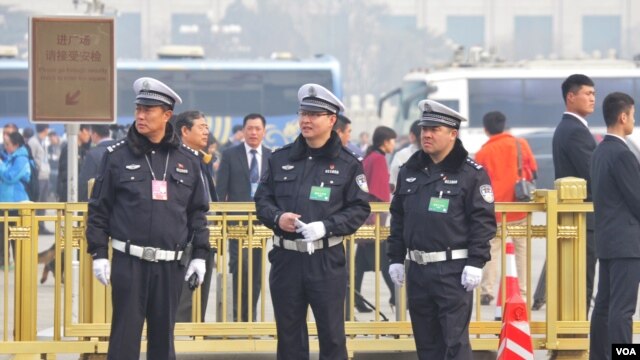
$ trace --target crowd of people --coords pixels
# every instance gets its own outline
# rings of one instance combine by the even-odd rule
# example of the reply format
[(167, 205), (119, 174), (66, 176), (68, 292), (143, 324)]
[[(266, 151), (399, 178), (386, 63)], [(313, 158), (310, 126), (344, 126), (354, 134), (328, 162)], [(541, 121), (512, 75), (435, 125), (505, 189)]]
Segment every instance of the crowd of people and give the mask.
[[(78, 134), (79, 158), (79, 200), (90, 203), (86, 237), (96, 279), (112, 288), (113, 315), (108, 359), (138, 359), (143, 322), (147, 321), (148, 356), (155, 359), (175, 359), (173, 332), (175, 321), (192, 321), (191, 290), (202, 285), (201, 309), (203, 322), (216, 255), (209, 247), (205, 215), (220, 201), (256, 202), (257, 221), (274, 231), (269, 282), (277, 329), (279, 359), (308, 359), (307, 307), (312, 307), (318, 329), (321, 359), (347, 359), (344, 324), (348, 266), (343, 239), (365, 224), (390, 227), (390, 236), (381, 243), (378, 260), (373, 239), (356, 239), (355, 270), (356, 309), (360, 312), (373, 311), (360, 296), (365, 272), (379, 270), (390, 292), (389, 304), (395, 305), (395, 287), (409, 283), (408, 303), (418, 358), (471, 359), (468, 329), (473, 303), (473, 289), (479, 288), (481, 305), (489, 305), (496, 297), (500, 251), (504, 247), (495, 230), (505, 220), (509, 226), (526, 224), (526, 213), (495, 213), (494, 202), (517, 202), (514, 185), (522, 179), (535, 183), (539, 167), (527, 141), (510, 134), (507, 117), (497, 109), (483, 115), (483, 126), (488, 139), (478, 152), (470, 156), (458, 134), (466, 117), (434, 100), (419, 101), (420, 118), (412, 124), (408, 134), (399, 134), (384, 125), (374, 128), (370, 144), (368, 132), (361, 132), (357, 143), (351, 142), (351, 123), (339, 98), (318, 84), (305, 84), (298, 92), (300, 135), (291, 143), (273, 151), (263, 144), (268, 119), (258, 113), (247, 114), (220, 150), (201, 111), (172, 113), (182, 99), (168, 85), (148, 77), (134, 82), (136, 97), (135, 120), (123, 139), (114, 139), (107, 125), (81, 126)], [(640, 165), (624, 142), (634, 127), (634, 100), (625, 93), (609, 93), (603, 104), (607, 137), (597, 146), (586, 119), (594, 110), (596, 84), (586, 75), (573, 74), (561, 86), (565, 110), (552, 138), (555, 178), (574, 176), (587, 180), (587, 201), (594, 201), (595, 212), (587, 215), (587, 314), (591, 305), (596, 261), (600, 260), (599, 282), (592, 323), (591, 359), (606, 359), (613, 343), (631, 343), (631, 317), (636, 309), (638, 277), (639, 242), (640, 200), (634, 187), (640, 179)], [(0, 154), (0, 202), (66, 200), (67, 146), (45, 123), (19, 132), (14, 124), (4, 125), (4, 148)], [(257, 303), (262, 287), (262, 248), (243, 249), (236, 239), (229, 239), (229, 271), (233, 276), (233, 321), (256, 321)], [(515, 246), (518, 277), (526, 277), (527, 238), (509, 237)], [(546, 302), (543, 271), (532, 308), (540, 308)], [(370, 202), (391, 202), (389, 213), (371, 214)], [(31, 198), (29, 183), (37, 172), (37, 198)], [(93, 177), (96, 184), (90, 194), (86, 183)], [(236, 309), (241, 282), (242, 307)], [(107, 253), (109, 241), (114, 250), (110, 262)], [(527, 293), (524, 280), (519, 291)]]

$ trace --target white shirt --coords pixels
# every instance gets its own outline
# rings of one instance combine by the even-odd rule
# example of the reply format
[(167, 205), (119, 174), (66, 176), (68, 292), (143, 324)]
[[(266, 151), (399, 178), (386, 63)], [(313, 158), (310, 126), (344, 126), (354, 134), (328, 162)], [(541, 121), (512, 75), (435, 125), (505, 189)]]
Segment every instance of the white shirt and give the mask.
[[(257, 151), (255, 155), (258, 165), (258, 173), (261, 177), (262, 173), (261, 169), (262, 163), (262, 148), (261, 143), (255, 150)], [(244, 145), (248, 163), (248, 169), (250, 169), (253, 155), (250, 151), (254, 148), (250, 147), (245, 141)]]
[(573, 116), (577, 118), (584, 126), (588, 128), (588, 124), (586, 120), (584, 118), (577, 114), (570, 112), (567, 111), (563, 113), (566, 114), (568, 114)]
[(412, 143), (408, 146), (402, 149), (395, 153), (391, 162), (390, 167), (390, 184), (395, 186), (396, 184), (397, 177), (399, 173), (399, 169), (418, 149), (417, 145)]

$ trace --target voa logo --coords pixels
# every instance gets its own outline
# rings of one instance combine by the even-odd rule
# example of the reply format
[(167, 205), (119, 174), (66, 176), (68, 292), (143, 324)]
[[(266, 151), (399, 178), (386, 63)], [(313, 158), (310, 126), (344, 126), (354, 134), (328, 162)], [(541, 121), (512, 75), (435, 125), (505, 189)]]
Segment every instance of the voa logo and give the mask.
[(616, 347), (615, 349), (616, 355), (621, 356), (636, 356), (636, 352), (635, 348), (622, 347), (620, 348)]

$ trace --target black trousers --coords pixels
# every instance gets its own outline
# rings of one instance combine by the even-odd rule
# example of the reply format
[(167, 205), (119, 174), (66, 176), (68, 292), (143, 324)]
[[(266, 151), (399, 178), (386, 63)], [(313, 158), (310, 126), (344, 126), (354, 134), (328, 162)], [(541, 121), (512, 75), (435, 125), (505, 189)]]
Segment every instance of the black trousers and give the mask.
[(346, 292), (347, 274), (344, 247), (339, 245), (326, 249), (317, 250), (311, 254), (274, 247), (268, 255), (271, 266), (269, 279), (278, 337), (277, 360), (309, 360), (308, 332), (306, 319), (308, 305), (312, 310), (315, 318), (319, 338), (320, 360), (347, 360), (347, 354), (344, 321), (344, 304)]
[(461, 284), (461, 274), (467, 260), (453, 260), (421, 265), (413, 263), (409, 267), (407, 279), (409, 308), (418, 357), (422, 360), (436, 359), (469, 360), (473, 358), (470, 344), (468, 328), (472, 310), (473, 292), (467, 292)]
[(624, 258), (620, 259), (600, 259), (598, 290), (591, 320), (590, 337), (590, 359), (596, 360), (611, 359), (612, 343), (621, 344), (631, 344), (633, 340), (632, 328), (633, 322), (632, 318), (636, 309), (638, 294), (638, 286), (640, 282), (640, 258)]
[(111, 332), (109, 340), (108, 360), (138, 360), (140, 356), (140, 343), (144, 321), (147, 320), (147, 358), (157, 360), (175, 360), (174, 335), (175, 314), (179, 300), (186, 269), (176, 261), (148, 262), (114, 250), (111, 271), (112, 301), (113, 308)]
[[(371, 242), (362, 242), (357, 245), (355, 256), (355, 264), (354, 287), (355, 290), (361, 293), (361, 288), (365, 272), (375, 270), (375, 243)], [(387, 242), (383, 241), (380, 245), (380, 252), (379, 256), (380, 266), (380, 271), (391, 295), (389, 300), (390, 304), (395, 305), (395, 287), (389, 274), (389, 262), (386, 255), (387, 251)]]
[[(206, 273), (202, 284), (201, 285), (201, 322), (205, 322), (205, 317), (208, 301), (216, 253), (210, 250), (209, 256), (205, 260)], [(188, 282), (183, 281), (182, 289), (177, 311), (176, 316), (176, 322), (192, 322), (192, 303), (193, 291), (189, 290)]]
[[(234, 239), (229, 239), (229, 272), (233, 274), (233, 317), (234, 321), (240, 321), (244, 322), (248, 321), (248, 295), (249, 273), (249, 256), (248, 249), (242, 249), (242, 259), (243, 261), (241, 287), (242, 285), (242, 307), (240, 320), (238, 320), (238, 313), (237, 309), (239, 273), (238, 264), (238, 241)], [(253, 258), (252, 263), (252, 298), (251, 302), (252, 310), (252, 321), (255, 322), (257, 318), (257, 303), (261, 292), (262, 280), (262, 259), (263, 253), (261, 248), (252, 248), (252, 254)]]
[[(587, 315), (588, 315), (593, 296), (594, 278), (597, 259), (595, 253), (595, 238), (593, 229), (587, 229), (587, 245), (586, 284), (587, 292), (586, 297), (587, 305), (586, 303)], [(535, 301), (542, 301), (546, 302), (546, 260), (542, 269), (538, 283), (533, 297)]]

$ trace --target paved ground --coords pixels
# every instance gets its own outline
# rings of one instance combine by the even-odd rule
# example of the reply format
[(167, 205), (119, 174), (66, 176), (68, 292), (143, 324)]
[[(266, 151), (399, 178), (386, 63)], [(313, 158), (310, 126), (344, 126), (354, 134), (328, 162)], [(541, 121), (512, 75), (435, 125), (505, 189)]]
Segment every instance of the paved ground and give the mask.
[[(48, 281), (38, 287), (38, 336), (44, 339), (51, 337), (53, 321), (52, 317), (53, 309), (53, 280), (51, 276)], [(261, 360), (276, 359), (275, 354), (244, 354), (240, 355), (226, 354), (180, 354), (177, 359), (190, 360), (219, 360), (224, 359)], [(544, 261), (544, 241), (535, 238), (533, 247), (532, 262), (532, 283), (535, 285)], [(417, 358), (415, 353), (358, 353), (355, 358), (364, 360), (385, 359), (396, 359), (400, 360)], [(366, 298), (373, 302), (374, 296), (374, 277), (372, 271), (365, 274), (362, 292)], [(206, 314), (206, 321), (217, 321), (213, 307), (216, 302), (215, 295), (215, 284), (213, 284), (209, 302), (211, 311)], [(492, 320), (495, 312), (495, 306), (482, 306), (480, 318), (484, 320)], [(45, 235), (41, 237), (39, 244), (41, 250), (48, 248), (53, 243), (53, 237)], [(389, 294), (384, 282), (380, 279), (381, 289), (381, 303), (386, 304)], [(495, 353), (487, 352), (477, 352), (475, 359), (495, 359)], [(363, 314), (356, 312), (357, 321), (373, 321), (373, 313)], [(265, 317), (270, 322), (273, 318), (271, 305), (267, 301)], [(532, 312), (532, 318), (536, 320), (544, 319), (545, 314), (544, 310)], [(79, 359), (77, 354), (58, 355), (57, 359), (62, 360)], [(393, 313), (388, 305), (383, 305), (380, 310), (385, 313), (388, 317), (393, 318)], [(546, 351), (536, 351), (535, 359), (546, 359)], [(0, 331), (2, 331), (3, 318), (0, 310)], [(4, 281), (2, 272), (0, 272), (0, 287)], [(9, 356), (0, 355), (0, 360), (9, 359)], [(266, 299), (271, 299), (267, 288)], [(313, 354), (311, 359), (318, 359), (317, 354)], [(42, 270), (42, 265), (39, 265), (39, 275)], [(14, 305), (10, 304), (10, 314)], [(146, 359), (144, 353), (140, 359)], [(473, 318), (477, 316), (474, 311)]]

